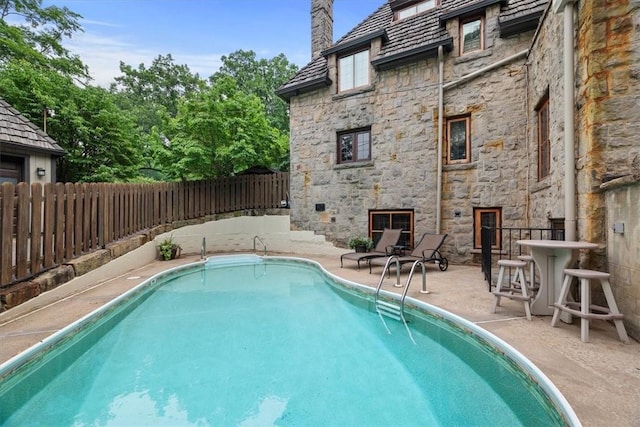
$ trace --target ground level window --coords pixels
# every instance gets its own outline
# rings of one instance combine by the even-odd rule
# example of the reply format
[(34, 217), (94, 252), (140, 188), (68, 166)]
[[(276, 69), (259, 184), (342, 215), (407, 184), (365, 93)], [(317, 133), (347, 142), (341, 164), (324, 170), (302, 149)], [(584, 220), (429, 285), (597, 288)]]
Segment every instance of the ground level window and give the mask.
[(501, 225), (501, 208), (474, 208), (474, 248), (481, 248), (482, 244), (482, 230), (483, 228), (491, 230), (491, 245), (492, 249), (501, 249), (501, 235), (500, 231)]
[(385, 211), (375, 210), (369, 210), (369, 236), (373, 239), (375, 243), (379, 240), (385, 228), (396, 229), (402, 229), (399, 244), (409, 247), (413, 247), (414, 241), (414, 214), (413, 210), (389, 210)]
[(371, 155), (370, 151), (371, 147), (371, 136), (370, 129), (368, 128), (338, 133), (338, 163), (348, 163), (369, 160), (371, 159)]
[(563, 218), (556, 218), (554, 219), (550, 219), (551, 237), (552, 240), (565, 240), (565, 222)]

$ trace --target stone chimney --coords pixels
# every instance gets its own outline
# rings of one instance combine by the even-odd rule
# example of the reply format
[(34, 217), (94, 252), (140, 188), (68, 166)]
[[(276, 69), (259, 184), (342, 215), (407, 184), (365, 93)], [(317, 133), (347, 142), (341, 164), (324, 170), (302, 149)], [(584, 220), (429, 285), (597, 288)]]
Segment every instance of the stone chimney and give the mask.
[(324, 50), (328, 49), (333, 43), (333, 0), (311, 0), (311, 45), (312, 59), (316, 58)]

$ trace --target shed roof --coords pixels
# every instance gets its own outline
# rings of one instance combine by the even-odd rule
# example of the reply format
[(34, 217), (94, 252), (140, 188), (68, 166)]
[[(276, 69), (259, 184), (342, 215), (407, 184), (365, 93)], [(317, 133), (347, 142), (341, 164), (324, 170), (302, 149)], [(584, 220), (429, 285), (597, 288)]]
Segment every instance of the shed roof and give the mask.
[(43, 152), (58, 156), (64, 156), (65, 152), (55, 141), (19, 112), (4, 100), (0, 99), (0, 143), (4, 145), (10, 145), (19, 148), (32, 151)]
[(286, 98), (302, 93), (329, 86), (332, 82), (328, 74), (326, 55), (350, 49), (361, 40), (369, 40), (372, 35), (378, 35), (383, 41), (381, 52), (376, 58), (372, 58), (372, 65), (378, 69), (385, 69), (421, 58), (437, 56), (437, 46), (442, 46), (448, 52), (452, 47), (452, 38), (440, 21), (442, 17), (456, 17), (458, 12), (472, 11), (495, 4), (501, 4), (499, 23), (507, 29), (503, 36), (530, 29), (532, 23), (536, 25), (548, 0), (442, 0), (440, 6), (425, 12), (397, 21), (393, 21), (393, 11), (390, 4), (386, 2), (353, 29), (304, 67), (291, 79), (276, 91), (279, 96)]

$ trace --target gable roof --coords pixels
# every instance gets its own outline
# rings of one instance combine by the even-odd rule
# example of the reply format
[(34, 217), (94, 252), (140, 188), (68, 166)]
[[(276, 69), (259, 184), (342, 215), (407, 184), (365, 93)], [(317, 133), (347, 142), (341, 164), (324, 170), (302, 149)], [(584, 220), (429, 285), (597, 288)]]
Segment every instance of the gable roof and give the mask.
[[(452, 19), (469, 13), (473, 13), (494, 4), (501, 4), (499, 19), (501, 27), (501, 36), (505, 37), (518, 32), (535, 28), (548, 0), (441, 0), (441, 5), (425, 12), (397, 21), (393, 21), (393, 11), (389, 2), (386, 2), (353, 29), (304, 67), (291, 79), (277, 90), (276, 94), (286, 99), (299, 94), (331, 85), (332, 82), (328, 74), (326, 55), (349, 50), (363, 44), (368, 44), (373, 38), (381, 37), (383, 42), (379, 55), (370, 62), (377, 69), (387, 69), (423, 58), (435, 57), (439, 46), (443, 46), (445, 51), (450, 51), (453, 46), (453, 39), (442, 24), (442, 20)], [(403, 3), (396, 0), (395, 4)]]
[(58, 156), (64, 155), (65, 151), (50, 137), (24, 116), (5, 101), (0, 98), (0, 143), (22, 149), (27, 149), (31, 151), (43, 152)]

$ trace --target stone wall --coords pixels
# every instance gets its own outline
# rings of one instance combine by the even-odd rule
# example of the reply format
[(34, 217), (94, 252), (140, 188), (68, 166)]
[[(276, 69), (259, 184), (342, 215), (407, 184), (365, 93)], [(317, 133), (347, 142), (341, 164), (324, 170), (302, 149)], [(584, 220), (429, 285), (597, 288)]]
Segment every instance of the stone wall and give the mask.
[[(435, 231), (438, 133), (438, 59), (428, 59), (377, 73), (372, 69), (371, 87), (348, 95), (338, 94), (335, 86), (291, 98), (291, 213), (293, 226), (323, 234), (332, 241), (345, 245), (349, 237), (368, 233), (368, 209), (413, 209), (415, 214), (415, 236)], [(442, 252), (456, 264), (473, 260), (473, 207), (502, 207), (504, 226), (521, 226), (526, 219), (526, 172), (529, 168), (527, 153), (526, 74), (523, 57), (452, 87), (444, 92), (444, 116), (471, 114), (471, 164), (444, 166), (441, 232), (450, 233)], [(498, 7), (487, 11), (487, 49), (460, 57), (456, 49), (445, 56), (445, 84), (454, 82), (470, 73), (528, 49), (533, 32), (505, 39), (499, 38), (497, 26)], [(372, 160), (357, 164), (337, 165), (337, 132), (371, 126), (372, 144)], [(447, 24), (450, 34), (456, 38), (458, 33), (456, 19)], [(329, 70), (335, 70), (335, 58), (329, 57)], [(315, 212), (315, 204), (325, 204), (325, 211)], [(455, 209), (461, 209), (461, 217), (454, 217)], [(374, 58), (377, 46), (372, 48)]]
[[(549, 218), (565, 218), (564, 195), (564, 166), (565, 162), (564, 149), (564, 95), (563, 72), (563, 16), (547, 10), (532, 46), (527, 62), (527, 97), (528, 133), (527, 137), (528, 175), (528, 191), (530, 195), (530, 208), (528, 214), (528, 223), (533, 227), (549, 228)], [(549, 107), (550, 170), (548, 176), (538, 181), (538, 125), (537, 108), (544, 97), (548, 95)]]
[[(640, 133), (640, 119), (637, 107), (637, 95), (640, 90), (640, 46), (638, 33), (640, 4), (622, 0), (611, 3), (590, 0), (577, 3), (575, 40), (576, 120), (576, 153), (577, 239), (600, 243), (601, 249), (582, 253), (580, 266), (608, 271), (612, 274), (611, 283), (620, 309), (625, 315), (625, 322), (631, 335), (638, 337), (640, 313), (640, 283), (636, 278), (639, 267), (638, 238), (638, 179), (640, 175), (640, 145), (637, 138)], [(550, 12), (543, 19), (527, 62), (528, 75), (529, 133), (529, 156), (534, 160), (529, 174), (531, 201), (531, 225), (545, 226), (549, 218), (564, 218), (564, 186), (563, 51), (563, 15)], [(547, 90), (549, 95), (550, 109), (551, 175), (538, 183), (535, 162), (537, 152), (537, 122), (535, 106), (544, 95)], [(614, 233), (611, 229), (614, 222), (625, 222), (625, 234)], [(603, 303), (602, 295), (595, 294), (595, 298)]]
[(586, 219), (582, 236), (589, 240), (603, 242), (606, 238), (606, 231), (603, 227), (605, 215), (604, 198), (599, 186), (607, 180), (629, 174), (632, 168), (640, 162), (640, 146), (637, 139), (640, 134), (640, 115), (638, 111), (638, 95), (640, 88), (640, 49), (638, 29), (638, 13), (640, 5), (629, 0), (620, 0), (605, 4), (600, 1), (589, 0), (581, 2), (578, 14), (578, 106), (578, 137), (580, 142), (576, 156), (578, 174), (577, 179), (579, 199), (578, 204), (579, 216)]
[[(625, 315), (625, 324), (633, 337), (640, 338), (640, 231), (639, 213), (640, 207), (640, 145), (637, 140), (640, 133), (640, 113), (638, 109), (638, 95), (640, 88), (640, 2), (628, 0), (609, 2), (586, 0), (581, 2), (578, 12), (578, 122), (577, 182), (579, 195), (578, 206), (579, 218), (585, 218), (579, 230), (584, 239), (604, 243), (605, 249), (588, 261), (589, 265), (603, 268), (610, 272), (613, 291), (620, 309)], [(623, 223), (625, 233), (613, 233), (613, 223)]]

